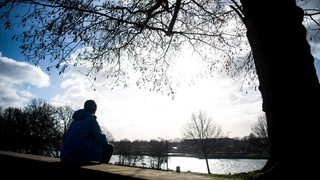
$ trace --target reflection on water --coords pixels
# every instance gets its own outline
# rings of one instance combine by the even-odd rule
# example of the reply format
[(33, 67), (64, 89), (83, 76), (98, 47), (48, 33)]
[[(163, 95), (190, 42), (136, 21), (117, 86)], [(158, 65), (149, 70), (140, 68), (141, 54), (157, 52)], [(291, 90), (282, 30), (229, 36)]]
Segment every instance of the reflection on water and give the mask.
[[(232, 174), (236, 173), (247, 172), (261, 169), (267, 161), (267, 159), (209, 159), (209, 165), (211, 173), (216, 174)], [(178, 166), (180, 167), (180, 171), (184, 172), (191, 171), (189, 172), (207, 173), (207, 169), (205, 159), (201, 159), (190, 157), (185, 157), (171, 156), (168, 160), (168, 169), (175, 171)], [(113, 155), (110, 161), (112, 163), (118, 162), (118, 155)], [(145, 156), (144, 164), (145, 162), (147, 168), (150, 160), (148, 156)], [(167, 164), (162, 165), (162, 169), (167, 170)], [(142, 162), (135, 164), (138, 166), (143, 167)]]

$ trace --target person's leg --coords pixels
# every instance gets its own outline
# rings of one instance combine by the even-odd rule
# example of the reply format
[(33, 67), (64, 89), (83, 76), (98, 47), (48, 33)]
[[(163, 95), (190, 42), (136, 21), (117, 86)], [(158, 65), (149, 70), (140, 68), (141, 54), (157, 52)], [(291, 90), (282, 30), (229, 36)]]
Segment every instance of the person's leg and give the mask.
[(110, 143), (105, 145), (104, 144), (103, 150), (102, 163), (109, 163), (110, 160), (113, 154), (114, 150), (114, 145)]

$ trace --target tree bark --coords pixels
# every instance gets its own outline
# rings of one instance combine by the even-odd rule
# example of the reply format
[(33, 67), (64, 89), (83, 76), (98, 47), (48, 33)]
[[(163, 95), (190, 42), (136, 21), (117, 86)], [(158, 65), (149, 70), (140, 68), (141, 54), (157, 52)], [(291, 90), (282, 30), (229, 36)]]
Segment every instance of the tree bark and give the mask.
[(263, 101), (262, 108), (266, 114), (268, 130), (268, 134), (271, 145), (271, 153), (269, 161), (263, 169), (266, 173), (262, 176), (266, 179), (270, 177), (285, 177), (293, 173), (297, 176), (300, 172), (306, 176), (315, 169), (309, 162), (318, 155), (319, 150), (315, 146), (319, 136), (317, 132), (316, 123), (320, 120), (319, 115), (320, 89), (319, 82), (314, 65), (314, 59), (311, 53), (309, 44), (306, 39), (306, 30), (302, 23), (303, 19), (303, 10), (297, 6), (295, 0), (283, 0), (271, 3), (265, 0), (240, 0), (243, 7), (244, 20), (247, 30), (247, 37), (253, 52), (254, 60), (259, 80), (259, 89), (261, 93)]

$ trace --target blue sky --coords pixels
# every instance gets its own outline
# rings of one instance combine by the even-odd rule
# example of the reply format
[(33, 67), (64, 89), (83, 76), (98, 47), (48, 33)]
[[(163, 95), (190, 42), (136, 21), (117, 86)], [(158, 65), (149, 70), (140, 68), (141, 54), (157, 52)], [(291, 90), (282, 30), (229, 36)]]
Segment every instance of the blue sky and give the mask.
[[(139, 139), (143, 139), (147, 140), (161, 138), (167, 139), (182, 138), (182, 126), (191, 118), (191, 114), (200, 110), (207, 112), (214, 122), (220, 125), (225, 135), (229, 134), (229, 137), (241, 137), (249, 135), (251, 126), (258, 118), (262, 114), (261, 107), (261, 99), (259, 91), (252, 91), (245, 95), (239, 91), (241, 82), (234, 81), (222, 75), (217, 75), (211, 78), (204, 79), (198, 78), (197, 71), (202, 67), (190, 57), (187, 64), (185, 58), (190, 56), (181, 57), (185, 62), (177, 61), (177, 67), (180, 67), (179, 71), (181, 84), (178, 88), (176, 96), (173, 100), (168, 96), (142, 89), (137, 88), (133, 82), (125, 89), (118, 87), (112, 90), (108, 87), (98, 86), (96, 91), (93, 90), (89, 81), (76, 69), (71, 69), (61, 75), (53, 71), (50, 75), (45, 72), (43, 67), (36, 67), (25, 61), (23, 56), (21, 55), (18, 43), (11, 39), (12, 32), (6, 31), (1, 26), (0, 41), (0, 106), (5, 107), (11, 106), (16, 107), (24, 107), (32, 98), (41, 98), (54, 105), (71, 105), (74, 109), (81, 108), (86, 99), (92, 99), (96, 100), (98, 107), (97, 115), (99, 123), (107, 128), (113, 135), (116, 140), (127, 139), (132, 140)], [(316, 59), (320, 59), (320, 44), (312, 41), (311, 45), (313, 54)], [(315, 61), (318, 77), (320, 77), (320, 60)], [(194, 80), (194, 84), (188, 85)]]

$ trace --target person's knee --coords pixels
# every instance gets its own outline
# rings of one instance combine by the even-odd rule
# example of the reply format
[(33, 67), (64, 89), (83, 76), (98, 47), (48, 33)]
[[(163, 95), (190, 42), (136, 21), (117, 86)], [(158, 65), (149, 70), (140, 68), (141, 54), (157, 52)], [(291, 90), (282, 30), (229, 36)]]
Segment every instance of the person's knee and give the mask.
[(108, 145), (108, 149), (109, 148), (113, 151), (115, 147), (113, 144), (109, 143)]
[(104, 151), (111, 153), (114, 151), (115, 147), (113, 144), (109, 143), (104, 146)]

